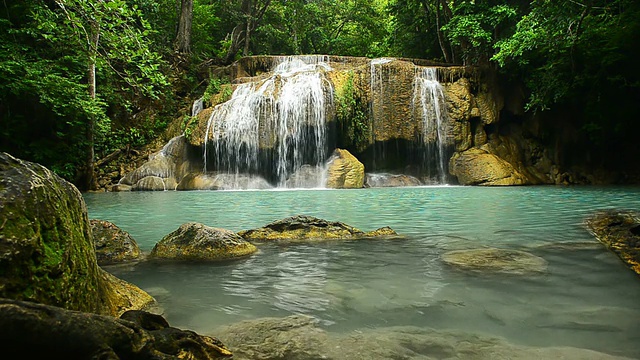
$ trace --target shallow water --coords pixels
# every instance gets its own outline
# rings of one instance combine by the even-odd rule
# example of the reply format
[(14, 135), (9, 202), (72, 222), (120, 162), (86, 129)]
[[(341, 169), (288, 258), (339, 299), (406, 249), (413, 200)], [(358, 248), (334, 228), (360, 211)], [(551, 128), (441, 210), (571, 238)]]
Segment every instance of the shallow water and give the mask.
[[(154, 295), (164, 309), (167, 320), (174, 326), (209, 334), (218, 326), (248, 319), (304, 313), (320, 319), (323, 327), (329, 332), (350, 332), (365, 328), (408, 325), (479, 333), (503, 337), (513, 343), (534, 346), (572, 346), (640, 359), (640, 279), (617, 258), (598, 244), (582, 224), (586, 217), (600, 209), (640, 210), (640, 187), (519, 187), (497, 188), (463, 187), (418, 187), (350, 190), (149, 192), (84, 194), (90, 217), (111, 221), (131, 234), (145, 251), (150, 251), (155, 243), (184, 222), (195, 221), (236, 231), (260, 227), (272, 221), (297, 214), (305, 214), (346, 223), (366, 231), (389, 225), (406, 239), (327, 242), (312, 244), (258, 244), (260, 252), (245, 259), (209, 264), (151, 264), (107, 268), (114, 274), (139, 286)], [(447, 251), (485, 247), (526, 250), (548, 261), (548, 274), (517, 276), (468, 274), (453, 269), (442, 262), (440, 256)], [(552, 245), (568, 242), (576, 246), (558, 248)]]

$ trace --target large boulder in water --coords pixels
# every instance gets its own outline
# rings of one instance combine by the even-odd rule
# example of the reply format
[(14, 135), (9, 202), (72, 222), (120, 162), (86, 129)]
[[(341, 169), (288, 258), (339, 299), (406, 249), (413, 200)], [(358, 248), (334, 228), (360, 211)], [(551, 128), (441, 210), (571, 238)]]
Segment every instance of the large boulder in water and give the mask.
[(245, 239), (250, 241), (275, 240), (306, 240), (353, 239), (390, 236), (397, 237), (398, 235), (395, 231), (388, 227), (384, 227), (370, 232), (365, 232), (341, 222), (329, 221), (305, 215), (298, 215), (273, 222), (257, 229), (241, 231), (237, 233)]
[(141, 309), (153, 303), (153, 298), (138, 288), (108, 274), (98, 267), (85, 203), (79, 191), (72, 185), (40, 165), (20, 160), (5, 153), (0, 154), (0, 297), (37, 302), (75, 310), (105, 314), (118, 315), (129, 309)]
[(597, 213), (587, 219), (586, 223), (589, 230), (596, 238), (599, 241), (612, 251), (629, 267), (637, 274), (640, 275), (640, 217), (638, 213), (626, 211), (619, 211), (611, 210)]
[(67, 360), (102, 359), (197, 359), (207, 360), (228, 358), (233, 355), (219, 340), (190, 331), (171, 327), (163, 317), (142, 311), (128, 311), (119, 318), (67, 310), (51, 306), (5, 299), (0, 299), (0, 335), (3, 345), (2, 352), (23, 359), (63, 359)]
[(547, 263), (544, 259), (524, 251), (491, 248), (487, 249), (454, 250), (443, 254), (441, 259), (447, 264), (462, 270), (482, 273), (497, 273), (519, 275), (542, 273), (547, 272)]
[(252, 244), (246, 241), (236, 233), (225, 229), (214, 228), (198, 223), (192, 222), (181, 225), (178, 229), (164, 237), (162, 240), (155, 245), (149, 257), (157, 259), (180, 260), (219, 260), (235, 258), (249, 255), (257, 251), (257, 248)]
[(354, 156), (346, 150), (340, 149), (336, 149), (329, 161), (326, 188), (345, 189), (362, 188), (364, 185), (364, 165)]
[(472, 148), (451, 158), (450, 170), (451, 174), (457, 177), (458, 181), (461, 185), (482, 185), (489, 186), (512, 185), (524, 185), (529, 183), (528, 179), (517, 170), (508, 162), (502, 159), (497, 156), (482, 149)]
[(105, 265), (130, 261), (135, 261), (141, 259), (141, 252), (136, 242), (129, 233), (121, 229), (111, 222), (95, 219), (89, 220), (94, 241), (97, 261), (99, 265)]

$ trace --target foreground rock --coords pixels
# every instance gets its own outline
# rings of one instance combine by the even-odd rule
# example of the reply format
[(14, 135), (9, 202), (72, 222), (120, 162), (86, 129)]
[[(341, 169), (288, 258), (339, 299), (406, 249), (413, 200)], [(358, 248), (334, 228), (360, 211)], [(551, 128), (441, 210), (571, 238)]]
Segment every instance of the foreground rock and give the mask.
[(200, 359), (204, 360), (229, 358), (233, 354), (218, 340), (211, 337), (199, 335), (194, 332), (170, 327), (163, 317), (141, 311), (128, 311), (119, 318), (67, 310), (61, 308), (39, 304), (4, 299), (0, 299), (0, 337), (3, 343), (2, 353), (16, 355), (16, 358), (29, 359)]
[(135, 286), (113, 277), (98, 267), (86, 207), (80, 192), (72, 185), (40, 165), (20, 160), (5, 153), (0, 154), (0, 297), (37, 302), (75, 310), (118, 316), (127, 310), (144, 308), (154, 302), (153, 298)]
[(640, 219), (637, 213), (620, 211), (607, 211), (598, 213), (586, 220), (589, 231), (604, 245), (619, 256), (621, 260), (637, 274), (640, 275)]
[(296, 315), (283, 318), (267, 318), (241, 322), (220, 329), (215, 334), (234, 351), (234, 360), (283, 359), (308, 360), (322, 359), (341, 360), (377, 360), (400, 359), (412, 360), (437, 359), (476, 359), (480, 360), (509, 359), (543, 359), (608, 360), (621, 358), (590, 350), (567, 347), (556, 347), (536, 348), (511, 344), (502, 339), (461, 332), (441, 331), (415, 327), (395, 327), (372, 329), (333, 335), (317, 327), (317, 320), (307, 316)]
[(340, 149), (336, 149), (333, 154), (328, 166), (328, 172), (326, 186), (327, 188), (342, 189), (348, 189), (363, 188), (365, 176), (364, 169), (364, 165), (354, 156), (346, 150)]
[(273, 222), (261, 228), (250, 230), (241, 231), (238, 234), (248, 241), (257, 240), (307, 240), (340, 239), (352, 239), (391, 236), (399, 236), (396, 232), (387, 226), (370, 232), (366, 232), (340, 222), (335, 222), (304, 215), (298, 215)]
[(466, 271), (523, 275), (531, 273), (543, 273), (547, 271), (547, 263), (544, 259), (529, 253), (522, 251), (490, 248), (492, 249), (482, 249), (460, 250), (451, 251), (442, 255), (442, 260), (449, 265)]
[(90, 223), (92, 233), (95, 247), (97, 261), (99, 265), (105, 265), (140, 260), (141, 256), (141, 252), (136, 242), (129, 233), (121, 229), (114, 224), (110, 222), (102, 220), (92, 219)]
[(235, 258), (249, 255), (257, 251), (257, 248), (252, 244), (246, 241), (237, 234), (231, 231), (223, 229), (209, 227), (199, 223), (192, 222), (181, 225), (177, 230), (165, 236), (162, 240), (155, 245), (149, 258), (177, 260), (219, 260)]

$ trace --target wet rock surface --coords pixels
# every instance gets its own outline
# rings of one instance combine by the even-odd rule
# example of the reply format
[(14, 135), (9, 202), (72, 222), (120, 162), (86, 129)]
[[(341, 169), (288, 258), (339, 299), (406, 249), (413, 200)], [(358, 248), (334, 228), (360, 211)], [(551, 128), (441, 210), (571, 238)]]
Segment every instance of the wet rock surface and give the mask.
[(637, 274), (640, 275), (640, 218), (638, 213), (626, 211), (617, 211), (613, 210), (600, 212), (595, 214), (586, 220), (586, 224), (589, 230), (596, 238), (599, 241), (618, 256), (627, 266)]
[(221, 260), (235, 258), (249, 255), (257, 251), (257, 248), (252, 244), (246, 241), (237, 234), (229, 230), (211, 227), (198, 223), (193, 222), (181, 225), (178, 229), (164, 237), (162, 240), (155, 245), (149, 257), (151, 259), (182, 260)]
[(242, 231), (237, 234), (250, 241), (273, 240), (318, 240), (367, 238), (385, 236), (399, 236), (395, 231), (388, 227), (381, 228), (370, 232), (366, 232), (340, 222), (330, 221), (305, 215), (295, 216), (275, 221), (261, 228)]

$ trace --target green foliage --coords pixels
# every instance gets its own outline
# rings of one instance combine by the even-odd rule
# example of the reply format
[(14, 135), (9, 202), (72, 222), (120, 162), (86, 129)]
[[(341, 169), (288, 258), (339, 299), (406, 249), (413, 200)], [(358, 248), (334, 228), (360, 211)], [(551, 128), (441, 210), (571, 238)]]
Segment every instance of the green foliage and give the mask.
[[(122, 0), (99, 2), (83, 0), (51, 1), (38, 0), (34, 1), (6, 3), (4, 11), (0, 13), (0, 75), (3, 80), (0, 86), (0, 115), (5, 129), (0, 132), (0, 150), (8, 151), (17, 156), (41, 163), (72, 181), (77, 173), (84, 166), (88, 151), (94, 146), (93, 136), (99, 137), (111, 123), (111, 118), (119, 108), (129, 113), (137, 110), (131, 105), (143, 99), (155, 99), (162, 97), (168, 83), (162, 71), (164, 64), (158, 54), (152, 51), (149, 39), (153, 32), (140, 10)], [(97, 95), (94, 99), (89, 92), (88, 69), (91, 63), (96, 64)], [(99, 38), (96, 48), (93, 38)]]
[(517, 15), (517, 11), (515, 7), (505, 4), (498, 4), (492, 5), (485, 1), (461, 1), (453, 10), (453, 16), (441, 29), (446, 35), (450, 44), (461, 49), (461, 56), (465, 63), (470, 64), (487, 64), (492, 54), (493, 44), (499, 39), (501, 26), (508, 25), (511, 20), (515, 19)]
[(363, 101), (362, 95), (356, 86), (354, 80), (354, 73), (350, 71), (343, 85), (337, 89), (336, 98), (336, 112), (337, 120), (343, 130), (342, 133), (346, 135), (346, 139), (342, 139), (345, 147), (353, 147), (356, 151), (361, 152), (368, 146), (371, 135), (368, 107), (366, 101)]
[(190, 140), (194, 129), (197, 128), (198, 122), (198, 118), (196, 117), (185, 115), (182, 122), (181, 126), (181, 130), (182, 130), (187, 140)]

